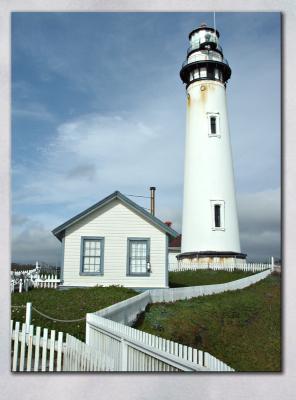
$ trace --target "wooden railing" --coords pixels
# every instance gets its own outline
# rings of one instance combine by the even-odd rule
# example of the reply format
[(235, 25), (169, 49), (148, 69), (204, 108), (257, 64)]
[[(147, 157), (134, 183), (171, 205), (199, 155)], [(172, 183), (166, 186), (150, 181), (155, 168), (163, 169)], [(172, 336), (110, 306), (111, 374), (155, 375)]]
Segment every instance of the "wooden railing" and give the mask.
[(132, 372), (149, 371), (167, 372), (168, 371), (195, 371), (199, 372), (212, 371), (235, 371), (224, 363), (208, 353), (165, 339), (101, 317), (94, 314), (87, 314), (86, 343), (98, 350), (108, 369), (112, 371), (128, 371)]

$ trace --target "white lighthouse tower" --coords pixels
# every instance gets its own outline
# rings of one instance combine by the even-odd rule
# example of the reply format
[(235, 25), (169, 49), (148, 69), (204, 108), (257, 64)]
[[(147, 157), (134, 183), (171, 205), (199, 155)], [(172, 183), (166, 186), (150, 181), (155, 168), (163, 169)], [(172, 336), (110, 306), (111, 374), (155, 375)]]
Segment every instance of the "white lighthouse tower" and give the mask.
[(190, 46), (187, 52), (187, 58), (182, 67), (180, 74), (182, 81), (186, 84), (187, 100), (187, 122), (185, 152), (185, 164), (182, 237), (181, 254), (177, 257), (181, 261), (188, 261), (196, 263), (213, 262), (231, 263), (238, 259), (246, 259), (246, 254), (241, 254), (234, 181), (234, 177), (227, 111), (226, 90), (226, 84), (231, 75), (231, 70), (219, 43), (219, 32), (203, 24), (189, 34)]

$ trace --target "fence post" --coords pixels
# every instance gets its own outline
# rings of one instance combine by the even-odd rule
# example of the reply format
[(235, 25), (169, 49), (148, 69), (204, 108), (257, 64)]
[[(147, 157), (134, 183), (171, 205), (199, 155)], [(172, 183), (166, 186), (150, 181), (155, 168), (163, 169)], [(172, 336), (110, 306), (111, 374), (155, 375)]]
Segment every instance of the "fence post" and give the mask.
[(25, 319), (26, 327), (26, 333), (29, 333), (29, 328), (31, 323), (32, 307), (32, 303), (28, 302), (27, 304), (26, 302), (26, 321)]
[(22, 289), (23, 283), (21, 279), (20, 278), (19, 285), (19, 293), (22, 293)]
[(86, 328), (85, 341), (86, 345), (90, 345), (90, 329), (88, 321), (88, 314), (86, 314)]
[(128, 346), (124, 339), (121, 339), (121, 371), (128, 371)]
[(274, 270), (274, 258), (272, 255), (271, 260), (271, 272), (275, 271)]

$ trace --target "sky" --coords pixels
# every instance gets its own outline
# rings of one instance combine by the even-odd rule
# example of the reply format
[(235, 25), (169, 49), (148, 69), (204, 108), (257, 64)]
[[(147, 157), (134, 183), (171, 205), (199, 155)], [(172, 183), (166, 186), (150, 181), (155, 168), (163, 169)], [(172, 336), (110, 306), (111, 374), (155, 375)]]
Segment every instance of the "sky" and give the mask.
[[(12, 182), (12, 261), (24, 263), (38, 260), (59, 266), (61, 261), (61, 244), (51, 233), (54, 228), (116, 190), (126, 194), (149, 196), (149, 186), (156, 186), (156, 217), (173, 222), (173, 228), (181, 233), (186, 112), (186, 94), (178, 72), (186, 56), (189, 32), (204, 22), (213, 27), (213, 13), (34, 13), (12, 13), (12, 147), (11, 160)], [(233, 72), (227, 86), (227, 96), (240, 230), (241, 250), (248, 254), (250, 260), (267, 261), (270, 256), (280, 257), (280, 236), (281, 214), (280, 198), (281, 176), (281, 44), (280, 13), (216, 13), (216, 27), (220, 33), (220, 42)], [(130, 198), (145, 208), (149, 208), (149, 198)]]

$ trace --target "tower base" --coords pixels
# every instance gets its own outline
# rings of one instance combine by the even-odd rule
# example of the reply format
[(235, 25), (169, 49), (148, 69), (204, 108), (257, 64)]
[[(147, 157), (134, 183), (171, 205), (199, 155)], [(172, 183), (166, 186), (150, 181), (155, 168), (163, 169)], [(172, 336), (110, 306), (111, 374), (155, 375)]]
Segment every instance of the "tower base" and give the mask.
[(214, 251), (198, 251), (196, 252), (190, 252), (182, 253), (177, 256), (178, 262), (189, 264), (206, 264), (210, 263), (221, 264), (232, 264), (239, 263), (241, 264), (246, 262), (247, 254), (228, 251), (222, 252)]

